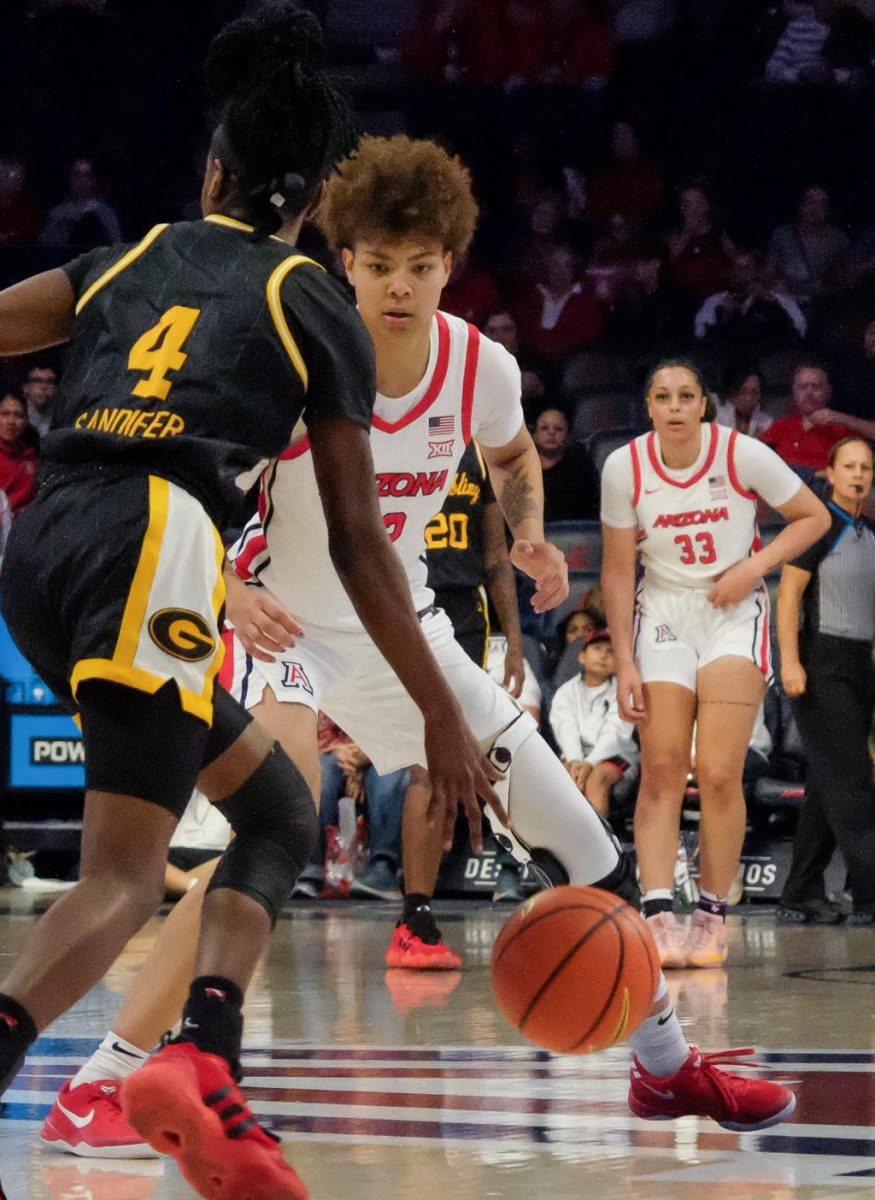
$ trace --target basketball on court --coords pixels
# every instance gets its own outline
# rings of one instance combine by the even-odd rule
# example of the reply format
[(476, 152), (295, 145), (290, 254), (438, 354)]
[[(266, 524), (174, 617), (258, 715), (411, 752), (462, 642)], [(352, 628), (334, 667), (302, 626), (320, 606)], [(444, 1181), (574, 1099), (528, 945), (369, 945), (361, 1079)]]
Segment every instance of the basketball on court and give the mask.
[(642, 917), (621, 898), (596, 888), (567, 886), (542, 892), (521, 906), (504, 925), (495, 943), (491, 963), (492, 983), (497, 1005), (508, 1021), (528, 1040), (541, 1048), (564, 1054), (582, 1054), (604, 1049), (626, 1039), (641, 1023), (651, 1008), (660, 969), (656, 950)]

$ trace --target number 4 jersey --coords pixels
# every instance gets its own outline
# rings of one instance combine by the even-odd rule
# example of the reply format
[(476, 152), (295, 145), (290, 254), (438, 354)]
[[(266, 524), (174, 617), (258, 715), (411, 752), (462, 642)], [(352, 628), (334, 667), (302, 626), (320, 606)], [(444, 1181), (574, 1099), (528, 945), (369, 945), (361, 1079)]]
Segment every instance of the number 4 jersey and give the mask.
[(64, 267), (76, 297), (75, 322), (52, 429), (42, 447), (54, 475), (62, 464), (120, 464), (127, 471), (159, 475), (178, 484), (196, 497), (221, 529), (264, 464), (287, 446), (299, 417), (317, 412), (369, 426), (375, 389), (372, 343), (342, 288), (318, 266), (275, 237), (253, 241), (251, 226), (217, 214), (200, 221), (155, 226), (138, 245), (97, 248)]
[(658, 436), (653, 432), (641, 436), (610, 454), (603, 468), (601, 518), (604, 524), (616, 528), (638, 527), (640, 551), (646, 582), (671, 587), (710, 588), (718, 577), (757, 548), (756, 509), (759, 496), (774, 509), (790, 501), (802, 485), (800, 479), (768, 446), (724, 426), (702, 424), (702, 446), (697, 462), (685, 470), (671, 470), (663, 464)]
[[(458, 318), (437, 312), (432, 321), (429, 363), (422, 381), (411, 393), (401, 398), (376, 397), (370, 438), (383, 521), (406, 570), (418, 611), (432, 603), (425, 559), (425, 529), (450, 492), (464, 448), (473, 437), (484, 446), (500, 447), (511, 441), (523, 427), (519, 370), (512, 355)], [(357, 628), (361, 624), (338, 581), (328, 553), (327, 535), (306, 435), (302, 435), (263, 475), (258, 513), (230, 553), (241, 578), (263, 582), (298, 618), (324, 628)]]

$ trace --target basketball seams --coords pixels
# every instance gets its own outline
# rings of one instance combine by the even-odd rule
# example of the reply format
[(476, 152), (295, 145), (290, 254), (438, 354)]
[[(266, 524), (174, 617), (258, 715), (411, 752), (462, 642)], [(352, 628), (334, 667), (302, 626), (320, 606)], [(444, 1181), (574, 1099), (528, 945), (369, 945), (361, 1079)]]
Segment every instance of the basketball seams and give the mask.
[(627, 927), (633, 930), (641, 943), (647, 955), (651, 976), (651, 1001), (656, 994), (656, 990), (659, 978), (660, 967), (652, 946), (648, 942), (649, 935), (635, 922), (628, 922)]
[(618, 985), (620, 981), (625, 961), (625, 941), (618, 922), (614, 919), (612, 914), (611, 926), (617, 935), (619, 952), (615, 969), (614, 979), (601, 1010), (586, 1032), (563, 1053), (571, 1053), (584, 1044), (594, 1031), (598, 1028), (616, 997)]
[[(492, 965), (493, 970), (498, 966), (505, 953), (522, 933), (533, 928), (544, 920), (550, 919), (555, 915), (566, 913), (571, 911), (584, 910), (601, 914), (603, 916), (611, 916), (625, 907), (625, 901), (620, 900), (613, 909), (607, 910), (599, 906), (578, 901), (560, 907), (552, 908), (525, 921), (501, 945), (497, 955), (493, 954)], [(508, 928), (507, 924), (499, 935), (499, 942)]]

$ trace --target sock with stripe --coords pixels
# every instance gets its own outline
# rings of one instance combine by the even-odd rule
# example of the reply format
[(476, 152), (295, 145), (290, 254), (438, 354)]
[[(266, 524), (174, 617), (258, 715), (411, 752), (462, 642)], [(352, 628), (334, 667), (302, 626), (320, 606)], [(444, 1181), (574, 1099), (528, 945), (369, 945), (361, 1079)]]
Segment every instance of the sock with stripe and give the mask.
[[(689, 1058), (690, 1048), (682, 1032), (674, 1006), (670, 1006), (648, 1017), (629, 1039), (633, 1052), (643, 1068), (651, 1075), (664, 1078), (675, 1075)], [(668, 992), (665, 976), (661, 974), (654, 1001), (654, 1005), (664, 998)]]
[(700, 890), (700, 895), (697, 907), (701, 910), (719, 918), (725, 922), (727, 911), (728, 902), (726, 897), (719, 897), (714, 894), (704, 890)]
[(98, 1048), (80, 1069), (71, 1082), (71, 1087), (77, 1087), (83, 1084), (106, 1080), (124, 1081), (148, 1059), (149, 1052), (141, 1049), (110, 1031), (106, 1036)]
[(642, 910), (645, 918), (654, 916), (662, 912), (673, 912), (673, 893), (671, 889), (650, 889), (642, 896)]

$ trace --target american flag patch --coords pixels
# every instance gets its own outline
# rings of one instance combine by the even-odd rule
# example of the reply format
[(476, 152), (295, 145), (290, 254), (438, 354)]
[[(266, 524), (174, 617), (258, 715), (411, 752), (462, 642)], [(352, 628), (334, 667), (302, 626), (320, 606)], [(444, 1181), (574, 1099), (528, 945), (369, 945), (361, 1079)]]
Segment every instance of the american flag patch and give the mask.
[(722, 475), (716, 475), (708, 478), (709, 487), (726, 487), (726, 478)]
[(721, 474), (709, 477), (708, 483), (712, 500), (728, 499), (728, 492), (725, 476)]
[(454, 429), (455, 419), (453, 415), (443, 415), (445, 416), (429, 417), (428, 422), (428, 431), (429, 437), (450, 437), (454, 435)]

